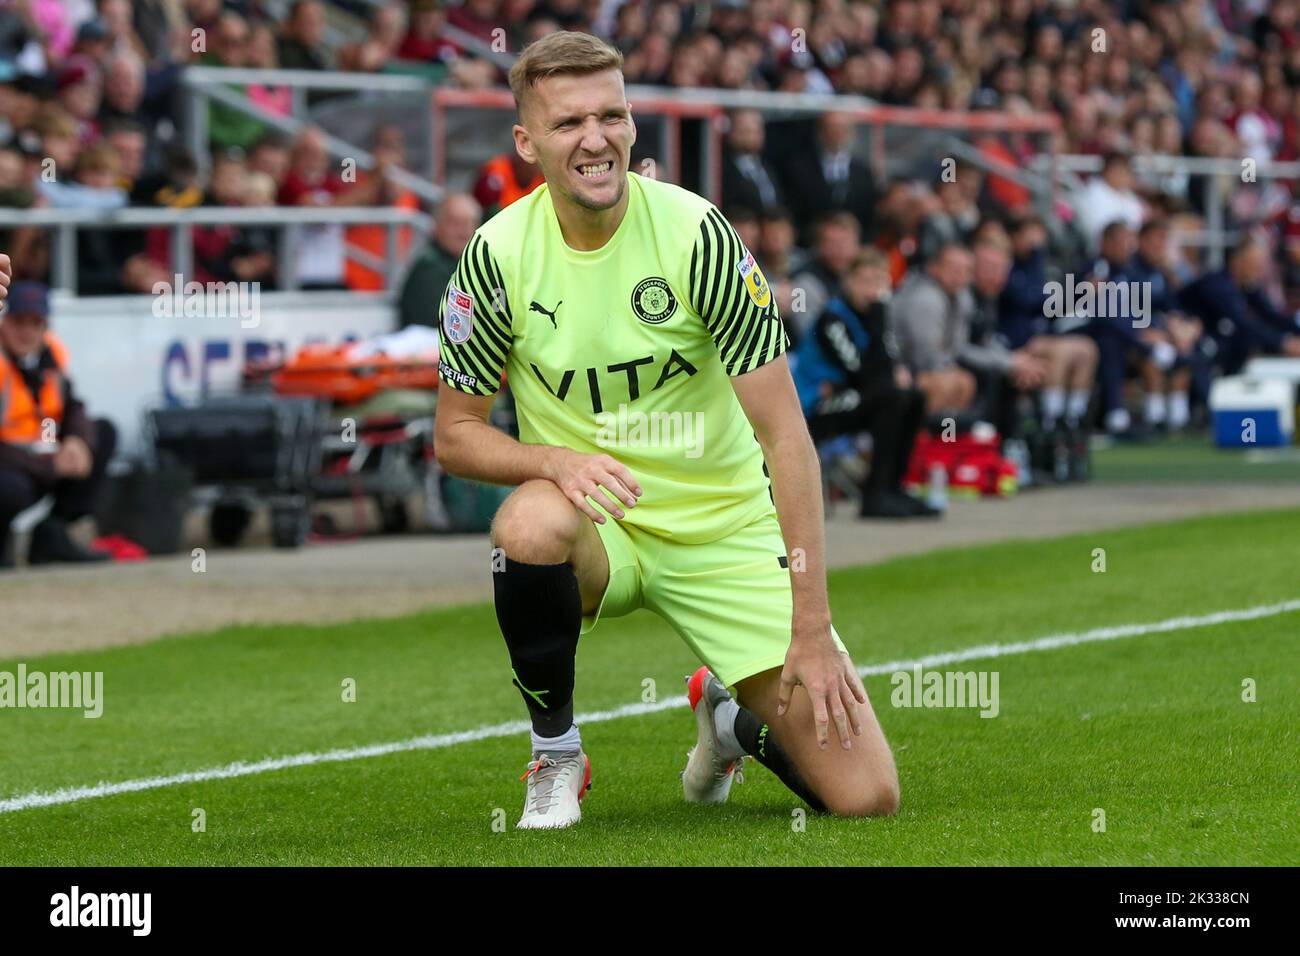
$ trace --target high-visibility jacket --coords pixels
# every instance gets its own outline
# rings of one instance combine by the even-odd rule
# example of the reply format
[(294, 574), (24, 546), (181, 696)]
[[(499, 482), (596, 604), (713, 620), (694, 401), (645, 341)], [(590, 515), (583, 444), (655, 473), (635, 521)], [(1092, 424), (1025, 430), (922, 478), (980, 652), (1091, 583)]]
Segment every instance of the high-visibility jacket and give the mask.
[[(387, 226), (378, 224), (360, 224), (346, 227), (344, 237), (347, 250), (345, 264), (345, 283), (349, 289), (357, 291), (378, 291), (384, 288), (386, 280), (384, 274), (370, 266), (371, 261), (383, 261), (388, 258), (387, 239)], [(412, 243), (412, 230), (410, 226), (400, 226), (397, 230), (397, 253), (400, 258), (404, 258)], [(419, 199), (413, 192), (403, 191), (393, 203), (394, 207), (414, 211), (419, 210)], [(353, 248), (368, 256), (368, 261), (351, 254)]]
[(37, 444), (46, 438), (43, 423), (50, 419), (58, 426), (62, 425), (65, 412), (65, 394), (68, 358), (66, 348), (52, 333), (46, 333), (43, 353), (38, 368), (40, 383), (36, 396), (29, 390), (21, 370), (6, 353), (0, 350), (0, 442), (25, 446)]
[(516, 180), (512, 159), (508, 154), (502, 154), (488, 161), (481, 169), (475, 189), (475, 197), (485, 209), (496, 206), (502, 209), (529, 194), (544, 182), (544, 178), (539, 168), (529, 183), (521, 184)]

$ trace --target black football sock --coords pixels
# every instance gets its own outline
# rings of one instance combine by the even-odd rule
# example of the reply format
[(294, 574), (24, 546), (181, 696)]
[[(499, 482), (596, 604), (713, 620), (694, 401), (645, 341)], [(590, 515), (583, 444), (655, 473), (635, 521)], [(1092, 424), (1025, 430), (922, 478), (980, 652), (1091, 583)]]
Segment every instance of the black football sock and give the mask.
[(734, 722), (734, 733), (743, 749), (771, 771), (797, 796), (818, 812), (826, 812), (826, 807), (803, 779), (794, 763), (783, 749), (768, 725), (764, 723), (750, 710), (740, 706)]
[(569, 564), (540, 565), (517, 562), (507, 557), (503, 568), (493, 573), (496, 614), (510, 654), (514, 684), (520, 691), (529, 710), (534, 733), (553, 739), (566, 733), (573, 724), (573, 697), (576, 653), (582, 615), (580, 591), (575, 573)]

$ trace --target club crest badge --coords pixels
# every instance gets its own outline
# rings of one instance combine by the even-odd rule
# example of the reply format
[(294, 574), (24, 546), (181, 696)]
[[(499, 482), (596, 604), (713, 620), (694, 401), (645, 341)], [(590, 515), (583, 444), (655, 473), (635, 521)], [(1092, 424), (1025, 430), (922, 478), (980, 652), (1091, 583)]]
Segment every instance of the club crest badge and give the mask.
[(650, 277), (639, 282), (632, 293), (631, 302), (632, 309), (643, 322), (656, 325), (665, 321), (673, 315), (677, 307), (677, 300), (665, 279), (658, 277)]
[(449, 341), (454, 344), (461, 344), (468, 340), (472, 331), (473, 311), (473, 297), (456, 288), (454, 284), (449, 284), (448, 287), (443, 320), (443, 327)]
[(765, 308), (771, 303), (771, 291), (766, 279), (751, 253), (747, 253), (745, 257), (736, 265), (741, 276), (750, 299), (758, 308)]

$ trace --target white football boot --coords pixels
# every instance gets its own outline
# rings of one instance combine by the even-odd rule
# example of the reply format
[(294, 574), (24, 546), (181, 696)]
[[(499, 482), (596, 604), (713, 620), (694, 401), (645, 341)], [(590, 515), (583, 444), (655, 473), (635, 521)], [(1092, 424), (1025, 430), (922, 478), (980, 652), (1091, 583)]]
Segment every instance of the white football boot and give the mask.
[(691, 803), (721, 804), (727, 800), (733, 782), (743, 782), (743, 756), (728, 761), (722, 757), (714, 720), (715, 707), (730, 696), (722, 682), (705, 667), (701, 667), (688, 680), (688, 699), (696, 717), (698, 742), (687, 754), (687, 764), (682, 776), (685, 799)]
[(591, 764), (585, 753), (579, 751), (553, 754), (542, 753), (530, 763), (521, 780), (527, 780), (527, 786), (524, 813), (516, 826), (520, 829), (556, 829), (571, 826), (581, 819), (580, 803), (591, 784)]

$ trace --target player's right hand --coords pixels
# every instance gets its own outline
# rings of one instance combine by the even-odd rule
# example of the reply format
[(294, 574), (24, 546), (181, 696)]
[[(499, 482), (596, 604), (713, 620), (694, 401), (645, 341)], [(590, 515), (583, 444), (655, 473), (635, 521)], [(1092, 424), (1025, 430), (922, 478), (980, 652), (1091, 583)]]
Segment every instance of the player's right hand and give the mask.
[(557, 449), (546, 475), (577, 508), (598, 524), (606, 523), (606, 515), (597, 510), (587, 499), (596, 500), (617, 519), (624, 519), (626, 512), (618, 506), (620, 501), (631, 509), (644, 491), (627, 468), (610, 456), (602, 454), (588, 455), (566, 449)]
[(7, 254), (0, 254), (0, 301), (2, 301), (8, 296), (8, 288), (12, 280), (12, 266), (10, 258)]

